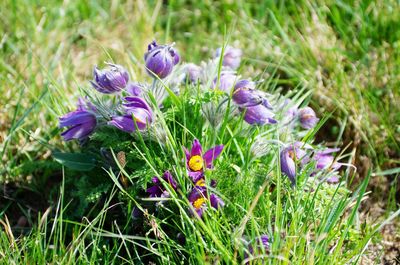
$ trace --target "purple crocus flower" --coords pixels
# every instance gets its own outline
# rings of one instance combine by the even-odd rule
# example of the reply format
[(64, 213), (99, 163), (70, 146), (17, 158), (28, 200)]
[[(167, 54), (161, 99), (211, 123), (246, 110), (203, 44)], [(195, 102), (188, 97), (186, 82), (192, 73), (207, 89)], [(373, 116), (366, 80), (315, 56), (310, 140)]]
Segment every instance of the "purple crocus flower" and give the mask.
[(204, 168), (212, 168), (212, 164), (215, 159), (220, 155), (225, 145), (218, 145), (214, 147), (203, 153), (202, 147), (200, 143), (197, 139), (194, 139), (190, 153), (184, 146), (184, 151), (186, 156), (186, 160), (188, 172), (189, 175), (192, 179), (194, 183), (203, 177)]
[(78, 107), (76, 111), (70, 112), (63, 116), (59, 118), (59, 127), (61, 128), (66, 127), (70, 127), (60, 135), (67, 141), (74, 139), (82, 140), (90, 135), (94, 131), (97, 124), (96, 116), (94, 112), (95, 108), (88, 108), (83, 99), (78, 100)]
[(319, 119), (317, 118), (315, 113), (313, 109), (309, 107), (305, 107), (300, 109), (299, 108), (298, 115), (301, 127), (305, 129), (312, 129), (318, 123)]
[(218, 88), (218, 89), (227, 93), (230, 94), (231, 90), (233, 87), (236, 81), (237, 77), (234, 73), (230, 72), (222, 72), (220, 76), (219, 83), (219, 85), (217, 85), (218, 77), (216, 77), (213, 81), (212, 88)]
[(143, 87), (139, 84), (135, 82), (131, 82), (127, 84), (126, 90), (130, 95), (135, 96), (142, 96), (143, 92)]
[(208, 199), (210, 200), (210, 204), (214, 209), (218, 209), (224, 206), (225, 205), (222, 199), (220, 198), (216, 195), (212, 193), (211, 193), (209, 198), (207, 196), (207, 190), (205, 186), (195, 186), (190, 193), (188, 199), (198, 216), (201, 218), (207, 206), (207, 203)]
[(202, 68), (199, 66), (195, 64), (191, 63), (185, 65), (185, 71), (186, 79), (193, 83), (197, 83), (200, 80), (201, 76)]
[[(226, 46), (224, 50), (223, 59), (222, 65), (228, 67), (232, 69), (237, 69), (240, 65), (242, 53), (242, 50), (237, 48), (234, 48), (230, 46)], [(222, 50), (222, 48), (218, 48), (216, 51), (215, 58), (220, 58)]]
[(250, 107), (258, 105), (262, 105), (269, 109), (272, 109), (272, 105), (271, 105), (266, 97), (266, 93), (263, 92), (255, 89), (255, 82), (247, 80), (241, 80), (236, 83), (232, 97), (233, 101), (240, 107)]
[(292, 184), (293, 185), (297, 184), (296, 183), (296, 168), (297, 168), (296, 164), (303, 165), (307, 163), (308, 161), (308, 157), (306, 151), (302, 150), (303, 143), (299, 142), (295, 142), (294, 144), (290, 145), (281, 151), (280, 155), (281, 171), (288, 177)]
[(148, 52), (144, 56), (147, 72), (152, 76), (156, 75), (161, 79), (165, 78), (172, 72), (173, 68), (180, 60), (179, 54), (177, 52), (171, 45), (159, 45), (154, 41), (148, 45)]
[(263, 105), (257, 105), (251, 107), (245, 108), (241, 108), (239, 109), (245, 112), (244, 116), (244, 120), (248, 123), (252, 125), (256, 125), (274, 124), (278, 122), (273, 118), (275, 114)]
[[(166, 191), (162, 183), (159, 178), (155, 176), (152, 179), (153, 186), (147, 189), (146, 192), (150, 194), (150, 197), (169, 197), (169, 195), (166, 196)], [(162, 177), (162, 179), (166, 182), (175, 190), (177, 189), (177, 183), (170, 172), (169, 171), (165, 171)]]
[(93, 87), (97, 90), (102, 93), (109, 94), (118, 92), (125, 88), (128, 83), (129, 79), (129, 75), (127, 71), (122, 66), (110, 63), (108, 63), (108, 68), (100, 70), (95, 66), (93, 73), (94, 79), (91, 83)]
[(330, 168), (336, 170), (340, 168), (340, 163), (334, 162), (334, 156), (331, 154), (337, 152), (341, 149), (337, 148), (328, 148), (322, 151), (318, 151), (314, 154), (313, 158), (316, 162), (316, 166), (317, 170), (321, 170)]
[(144, 130), (147, 126), (149, 124), (153, 121), (153, 114), (151, 109), (145, 101), (145, 100), (139, 97), (125, 97), (125, 102), (123, 105), (125, 109), (125, 114), (122, 116), (113, 116), (111, 121), (108, 122), (108, 124), (114, 126), (119, 129), (126, 132), (130, 133), (136, 131), (136, 126), (140, 130)]

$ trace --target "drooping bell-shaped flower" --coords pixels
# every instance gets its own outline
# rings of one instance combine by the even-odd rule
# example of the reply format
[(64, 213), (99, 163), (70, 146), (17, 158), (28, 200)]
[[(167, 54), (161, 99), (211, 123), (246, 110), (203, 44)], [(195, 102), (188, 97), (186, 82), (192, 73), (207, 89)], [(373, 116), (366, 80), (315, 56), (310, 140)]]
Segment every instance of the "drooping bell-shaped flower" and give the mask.
[(250, 107), (258, 105), (262, 105), (269, 109), (272, 109), (272, 105), (269, 102), (267, 98), (267, 94), (264, 92), (255, 89), (255, 82), (247, 80), (241, 80), (236, 83), (232, 97), (233, 101), (240, 107)]
[(248, 123), (252, 125), (257, 125), (274, 124), (278, 122), (273, 118), (275, 114), (263, 105), (256, 105), (254, 106), (242, 109), (241, 107), (241, 110), (245, 112), (244, 116), (244, 120)]
[(144, 88), (138, 83), (134, 82), (129, 82), (126, 88), (126, 91), (132, 96), (142, 96)]
[(67, 141), (74, 139), (82, 140), (89, 136), (94, 131), (97, 124), (97, 120), (94, 111), (94, 109), (88, 108), (81, 98), (78, 102), (78, 106), (77, 110), (70, 112), (63, 116), (59, 118), (59, 127), (61, 128), (66, 127), (70, 127), (60, 135)]
[(315, 127), (319, 120), (316, 116), (316, 115), (313, 109), (309, 107), (305, 107), (300, 109), (299, 108), (298, 115), (301, 127), (305, 129), (311, 129)]
[[(222, 65), (228, 67), (232, 69), (237, 69), (240, 65), (242, 53), (242, 50), (240, 49), (229, 46), (226, 46), (224, 50)], [(215, 58), (220, 58), (222, 50), (222, 48), (218, 48), (216, 51)]]
[(202, 69), (201, 67), (197, 65), (192, 63), (189, 63), (185, 65), (184, 69), (185, 75), (185, 79), (192, 83), (196, 83), (199, 82), (202, 74)]
[(264, 234), (247, 243), (247, 249), (245, 252), (244, 258), (247, 259), (249, 256), (249, 254), (254, 255), (260, 255), (264, 253), (266, 253), (268, 254), (270, 246), (270, 240), (268, 236)]
[(307, 152), (302, 148), (303, 144), (304, 143), (298, 142), (296, 142), (292, 144), (283, 149), (280, 154), (281, 171), (288, 177), (292, 184), (293, 185), (297, 184), (296, 183), (296, 170), (300, 167), (307, 163), (309, 159), (307, 155)]
[(159, 45), (154, 41), (148, 45), (148, 50), (144, 56), (146, 68), (148, 73), (152, 76), (156, 75), (161, 79), (165, 78), (172, 72), (173, 68), (180, 60), (179, 54), (177, 52), (171, 45)]
[(108, 67), (101, 70), (95, 67), (93, 73), (94, 78), (91, 82), (92, 86), (98, 91), (102, 93), (109, 94), (118, 92), (122, 90), (127, 86), (129, 79), (129, 75), (125, 68), (119, 65), (108, 63)]
[(212, 88), (217, 88), (222, 91), (226, 92), (229, 95), (236, 81), (237, 77), (233, 72), (222, 72), (220, 76), (219, 82), (217, 85), (218, 79), (218, 77), (216, 77), (213, 81)]
[(146, 129), (148, 125), (152, 123), (153, 119), (153, 113), (151, 109), (145, 101), (145, 100), (139, 97), (125, 97), (125, 103), (123, 104), (125, 111), (124, 116), (113, 116), (111, 120), (107, 123), (123, 131), (130, 133), (136, 131), (136, 129), (142, 130)]

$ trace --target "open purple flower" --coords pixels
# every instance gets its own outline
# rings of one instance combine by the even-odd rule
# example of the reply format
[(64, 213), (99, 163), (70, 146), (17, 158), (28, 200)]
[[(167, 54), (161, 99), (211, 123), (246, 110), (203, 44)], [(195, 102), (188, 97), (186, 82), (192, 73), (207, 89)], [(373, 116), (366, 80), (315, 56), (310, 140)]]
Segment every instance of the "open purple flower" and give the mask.
[(94, 131), (97, 124), (97, 120), (94, 111), (94, 109), (88, 108), (81, 98), (78, 102), (78, 107), (76, 111), (70, 112), (63, 116), (59, 118), (59, 127), (61, 128), (66, 127), (70, 127), (60, 135), (67, 141), (74, 139), (82, 140), (90, 135)]
[(240, 107), (250, 107), (255, 106), (260, 104), (269, 109), (272, 109), (272, 105), (271, 105), (266, 97), (266, 93), (263, 92), (255, 89), (255, 82), (247, 80), (241, 80), (236, 83), (232, 97), (233, 101)]
[[(152, 179), (153, 186), (147, 189), (146, 192), (150, 194), (150, 197), (169, 197), (169, 195), (159, 178), (155, 176)], [(162, 177), (162, 179), (166, 182), (175, 190), (177, 189), (177, 183), (170, 172), (169, 171), (165, 171)]]
[(320, 151), (315, 152), (315, 153), (312, 159), (317, 162), (316, 163), (316, 171), (328, 170), (326, 171), (328, 172), (332, 172), (331, 176), (326, 179), (327, 183), (332, 184), (338, 183), (339, 182), (338, 171), (343, 165), (349, 166), (348, 164), (344, 164), (342, 163), (336, 162), (334, 156), (331, 154), (337, 152), (341, 149), (337, 148), (327, 148), (327, 149)]
[(315, 113), (313, 109), (309, 107), (305, 107), (300, 109), (299, 108), (298, 115), (301, 127), (305, 129), (312, 129), (318, 123), (319, 119), (317, 118)]
[(132, 96), (138, 96), (136, 97), (142, 96), (144, 88), (139, 84), (135, 82), (131, 82), (127, 84), (126, 91)]
[(97, 90), (102, 93), (109, 94), (113, 93), (118, 92), (125, 88), (128, 83), (129, 79), (129, 75), (127, 71), (123, 67), (119, 65), (108, 63), (108, 68), (100, 70), (95, 66), (93, 73), (94, 79), (91, 83), (93, 87)]
[(107, 123), (123, 131), (130, 133), (136, 131), (136, 128), (140, 130), (144, 130), (153, 120), (153, 114), (151, 109), (145, 101), (145, 100), (139, 97), (125, 97), (125, 101), (124, 105), (125, 113), (123, 116), (113, 116), (111, 121)]
[(299, 142), (295, 142), (294, 144), (290, 145), (281, 151), (280, 156), (281, 170), (289, 179), (294, 186), (296, 183), (296, 170), (298, 166), (302, 166), (307, 163), (309, 159), (307, 155), (307, 152), (303, 150), (302, 145), (303, 147), (303, 143)]
[(204, 168), (212, 168), (212, 164), (215, 159), (220, 155), (224, 147), (223, 145), (218, 145), (214, 147), (203, 153), (202, 147), (200, 143), (197, 139), (194, 139), (192, 147), (190, 153), (185, 147), (184, 150), (186, 157), (187, 168), (190, 176), (195, 183), (202, 178), (203, 174)]
[(221, 198), (220, 198), (216, 195), (212, 193), (211, 193), (209, 199), (207, 195), (207, 190), (205, 186), (198, 186), (196, 185), (192, 190), (190, 193), (188, 198), (194, 210), (198, 215), (201, 218), (204, 212), (207, 207), (207, 201), (210, 200), (210, 204), (214, 209), (218, 209), (224, 206), (225, 204)]
[[(222, 65), (228, 67), (232, 69), (237, 69), (240, 65), (242, 53), (242, 50), (237, 48), (234, 48), (230, 46), (226, 46), (224, 50), (223, 59)], [(215, 58), (220, 58), (222, 50), (222, 48), (218, 48), (216, 51)]]
[(236, 81), (237, 77), (234, 73), (230, 72), (222, 72), (220, 76), (219, 83), (217, 86), (218, 78), (217, 76), (213, 81), (212, 88), (218, 88), (218, 89), (227, 93), (230, 94), (231, 90), (233, 87)]
[(244, 116), (244, 120), (248, 123), (252, 125), (257, 125), (274, 124), (278, 122), (273, 118), (275, 114), (263, 105), (256, 105), (251, 107), (245, 108), (241, 108), (239, 109), (245, 112)]
[(161, 79), (165, 78), (172, 72), (173, 68), (180, 60), (179, 54), (177, 52), (171, 45), (159, 45), (154, 41), (148, 45), (148, 52), (144, 56), (147, 72), (152, 76), (156, 75)]

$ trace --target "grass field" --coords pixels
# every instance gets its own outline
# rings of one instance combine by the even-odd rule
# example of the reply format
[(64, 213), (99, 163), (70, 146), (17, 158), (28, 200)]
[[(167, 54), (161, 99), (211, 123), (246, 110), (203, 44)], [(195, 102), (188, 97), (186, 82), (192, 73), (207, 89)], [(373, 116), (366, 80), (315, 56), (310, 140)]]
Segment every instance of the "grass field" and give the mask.
[[(238, 230), (228, 225), (228, 221), (255, 235), (268, 231), (273, 238), (269, 263), (318, 264), (340, 263), (393, 264), (400, 261), (400, 228), (398, 224), (400, 159), (400, 4), (396, 1), (178, 1), (49, 1), (5, 0), (0, 5), (0, 105), (0, 150), (1, 154), (0, 179), (3, 189), (0, 217), (4, 228), (0, 233), (0, 259), (7, 264), (44, 263), (126, 263), (147, 261), (138, 250), (142, 243), (151, 254), (158, 257), (157, 262), (167, 264), (178, 259), (177, 252), (189, 258), (185, 262), (218, 264), (235, 263), (237, 244), (230, 236)], [(242, 205), (242, 209), (229, 206), (222, 216), (214, 215), (204, 222), (197, 223), (187, 216), (182, 217), (181, 223), (187, 225), (186, 249), (170, 238), (162, 242), (123, 233), (125, 227), (113, 223), (107, 208), (115, 203), (111, 196), (98, 205), (96, 214), (71, 215), (68, 206), (72, 200), (68, 191), (69, 178), (77, 177), (53, 160), (52, 152), (79, 150), (77, 143), (63, 143), (57, 126), (58, 117), (73, 109), (76, 99), (92, 78), (92, 67), (111, 60), (127, 67), (132, 79), (144, 82), (147, 77), (143, 61), (143, 53), (154, 38), (162, 43), (175, 42), (183, 61), (199, 63), (213, 56), (215, 49), (227, 43), (243, 50), (243, 61), (238, 71), (241, 76), (267, 80), (273, 87), (273, 91), (291, 95), (310, 93), (306, 100), (326, 122), (315, 135), (316, 142), (345, 149), (350, 161), (358, 168), (355, 177), (338, 190), (327, 187), (316, 208), (322, 210), (317, 222), (312, 217), (314, 199), (303, 192), (294, 195), (275, 175), (272, 180), (283, 193), (257, 193), (264, 182), (248, 178), (262, 173), (262, 163), (241, 165), (243, 178), (237, 183), (231, 180), (233, 160), (219, 162), (219, 189), (232, 205)], [(216, 144), (214, 136), (210, 131), (202, 131), (194, 122), (187, 122), (186, 126), (202, 137), (206, 145)], [(189, 139), (171, 141), (171, 146), (190, 145)], [(112, 191), (122, 197), (127, 194), (116, 186)], [(228, 141), (229, 136), (222, 133), (216, 139)], [(128, 195), (122, 201), (132, 203)], [(190, 107), (182, 100), (183, 109)], [(263, 189), (272, 189), (269, 182)], [(237, 145), (245, 147), (245, 140)], [(236, 148), (232, 142), (228, 150)], [(251, 202), (258, 204), (253, 210)], [(195, 235), (187, 237), (190, 230)], [(165, 221), (157, 219), (159, 225)]]

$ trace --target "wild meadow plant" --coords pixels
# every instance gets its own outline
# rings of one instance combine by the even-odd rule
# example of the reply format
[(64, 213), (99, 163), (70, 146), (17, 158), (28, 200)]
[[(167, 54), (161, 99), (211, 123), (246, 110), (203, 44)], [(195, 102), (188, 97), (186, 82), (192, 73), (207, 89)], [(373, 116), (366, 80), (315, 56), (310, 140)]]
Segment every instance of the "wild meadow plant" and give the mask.
[(61, 134), (65, 141), (78, 140), (80, 153), (55, 153), (55, 159), (75, 172), (65, 181), (70, 185), (69, 196), (77, 198), (66, 207), (71, 216), (105, 217), (90, 228), (107, 244), (121, 240), (116, 256), (121, 262), (132, 263), (144, 262), (194, 264), (242, 263), (246, 264), (285, 263), (333, 264), (357, 262), (373, 232), (362, 235), (354, 222), (354, 217), (363, 198), (368, 178), (353, 194), (345, 187), (353, 166), (342, 160), (350, 158), (336, 147), (327, 147), (313, 143), (313, 136), (323, 122), (307, 104), (310, 94), (303, 89), (283, 94), (271, 80), (254, 80), (242, 77), (236, 72), (241, 64), (242, 50), (228, 46), (218, 48), (214, 57), (200, 64), (184, 63), (174, 45), (160, 45), (153, 40), (143, 58), (150, 82), (141, 83), (131, 79), (127, 70), (121, 65), (106, 62), (107, 68), (94, 67), (92, 88), (84, 89), (82, 98), (78, 100), (77, 109), (59, 118), (59, 126), (66, 129)]

